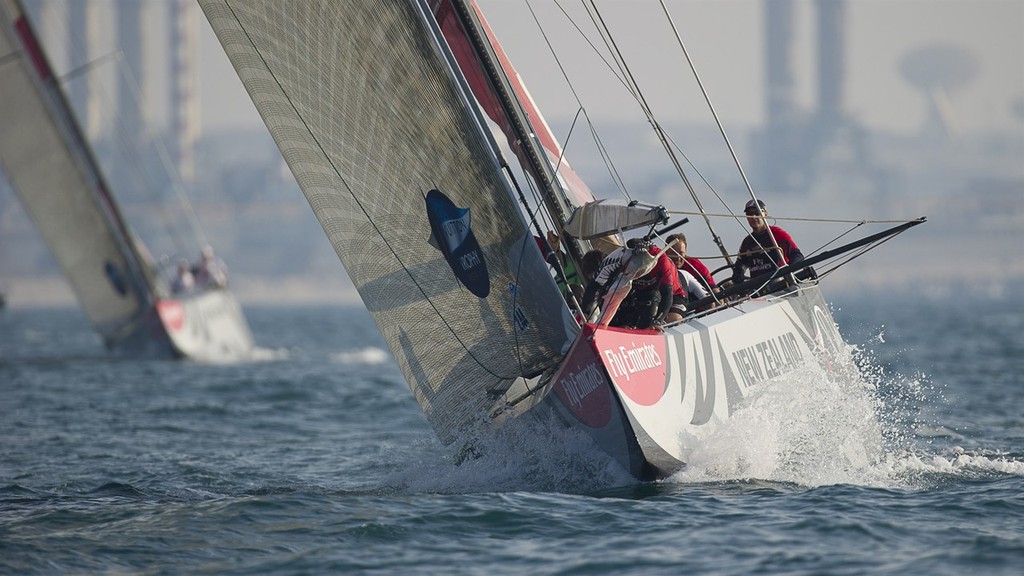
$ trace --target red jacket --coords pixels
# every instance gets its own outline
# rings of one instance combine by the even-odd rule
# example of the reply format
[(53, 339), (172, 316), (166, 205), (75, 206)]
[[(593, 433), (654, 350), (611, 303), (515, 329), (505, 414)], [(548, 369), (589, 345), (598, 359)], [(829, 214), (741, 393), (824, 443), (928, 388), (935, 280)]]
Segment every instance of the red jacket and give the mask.
[(650, 289), (656, 286), (667, 285), (672, 286), (673, 294), (679, 295), (685, 297), (686, 293), (678, 279), (678, 273), (672, 261), (668, 258), (667, 253), (663, 253), (657, 246), (651, 246), (649, 250), (650, 254), (658, 256), (657, 262), (651, 272), (640, 278), (633, 281), (633, 288), (637, 290), (645, 290)]
[[(749, 234), (742, 242), (740, 248), (740, 255), (737, 259), (736, 274), (742, 275), (744, 269), (749, 269), (751, 277), (767, 272), (802, 258), (803, 256), (792, 237), (782, 228), (775, 226), (770, 226), (771, 236), (766, 228), (759, 232)], [(777, 250), (771, 247), (773, 238), (782, 252), (781, 259)]]
[(697, 258), (687, 256), (681, 269), (690, 272), (695, 278), (702, 279), (708, 288), (712, 288), (716, 286), (715, 281), (711, 274), (710, 270)]

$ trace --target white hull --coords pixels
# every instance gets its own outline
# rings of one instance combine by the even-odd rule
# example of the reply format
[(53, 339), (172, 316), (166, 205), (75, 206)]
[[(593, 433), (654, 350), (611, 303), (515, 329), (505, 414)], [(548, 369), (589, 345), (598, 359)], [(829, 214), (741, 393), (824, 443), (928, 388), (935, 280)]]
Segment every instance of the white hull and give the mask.
[(755, 299), (673, 327), (662, 333), (585, 326), (566, 361), (552, 379), (546, 399), (569, 424), (590, 432), (598, 444), (638, 477), (663, 477), (682, 467), (702, 440), (714, 432), (756, 387), (811, 363), (826, 362), (842, 341), (817, 285), (806, 285), (795, 291), (765, 299)]
[(214, 289), (198, 293), (186, 299), (164, 299), (156, 302), (157, 314), (176, 356), (203, 362), (228, 362), (247, 359), (253, 347), (252, 335), (239, 305), (231, 292), (224, 289)]

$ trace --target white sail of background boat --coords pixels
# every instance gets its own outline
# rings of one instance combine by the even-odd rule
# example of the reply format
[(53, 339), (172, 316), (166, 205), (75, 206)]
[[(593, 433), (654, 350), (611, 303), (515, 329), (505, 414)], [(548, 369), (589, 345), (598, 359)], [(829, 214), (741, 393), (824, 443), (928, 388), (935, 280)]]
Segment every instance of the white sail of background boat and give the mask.
[(49, 246), (86, 315), (107, 346), (124, 352), (159, 357), (181, 357), (204, 361), (225, 361), (243, 358), (252, 350), (252, 336), (236, 299), (225, 286), (185, 295), (173, 295), (142, 244), (129, 228), (62, 91), (22, 5), (14, 0), (0, 0), (0, 169)]
[[(815, 279), (796, 282), (794, 274), (857, 248), (865, 249), (920, 221), (914, 221), (812, 257), (730, 289), (734, 301), (660, 332), (616, 329), (577, 323), (574, 299), (566, 299), (536, 240), (552, 230), (565, 240), (568, 258), (578, 266), (580, 255), (602, 236), (641, 226), (652, 236), (668, 216), (664, 208), (622, 203), (597, 203), (564, 161), (556, 143), (472, 0), (428, 0), (284, 3), (274, 0), (199, 0), (203, 10), (381, 332), (435, 432), (445, 442), (464, 442), (480, 429), (528, 414), (551, 416), (586, 433), (637, 478), (661, 477), (683, 466), (697, 444), (730, 416), (749, 391), (833, 352), (842, 342)], [(529, 191), (506, 165), (503, 146), (520, 162)], [(508, 137), (504, 146), (491, 133), (492, 124)]]

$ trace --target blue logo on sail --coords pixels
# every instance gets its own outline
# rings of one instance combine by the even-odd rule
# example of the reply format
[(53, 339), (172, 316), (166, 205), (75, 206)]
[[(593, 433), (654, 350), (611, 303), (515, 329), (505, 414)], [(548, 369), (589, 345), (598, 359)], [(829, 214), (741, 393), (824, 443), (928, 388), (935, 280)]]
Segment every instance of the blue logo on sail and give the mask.
[(127, 293), (126, 281), (120, 269), (112, 262), (108, 260), (104, 265), (104, 272), (115, 291), (121, 296), (125, 296)]
[(471, 229), (470, 212), (469, 208), (459, 208), (444, 194), (438, 190), (434, 189), (428, 192), (425, 198), (426, 210), (432, 233), (432, 243), (440, 250), (459, 281), (472, 293), (481, 298), (487, 297), (490, 289), (489, 278), (483, 253)]

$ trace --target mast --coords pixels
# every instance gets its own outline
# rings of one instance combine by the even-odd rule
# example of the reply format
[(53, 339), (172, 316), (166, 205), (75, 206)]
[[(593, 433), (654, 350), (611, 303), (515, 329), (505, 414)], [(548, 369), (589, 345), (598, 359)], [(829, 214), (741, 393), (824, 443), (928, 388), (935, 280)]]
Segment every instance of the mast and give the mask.
[(537, 180), (545, 207), (557, 227), (557, 231), (577, 267), (582, 260), (583, 248), (578, 240), (565, 234), (564, 225), (571, 213), (571, 207), (565, 200), (565, 195), (557, 181), (555, 172), (543, 153), (526, 116), (514, 95), (513, 90), (501, 68), (493, 48), (486, 38), (476, 12), (466, 0), (450, 0), (452, 5), (496, 94), (499, 99), (525, 157), (528, 172)]

